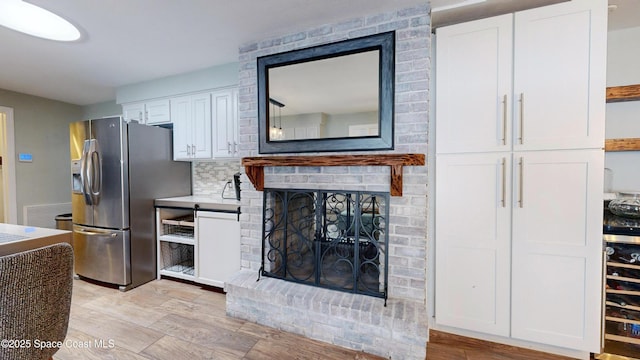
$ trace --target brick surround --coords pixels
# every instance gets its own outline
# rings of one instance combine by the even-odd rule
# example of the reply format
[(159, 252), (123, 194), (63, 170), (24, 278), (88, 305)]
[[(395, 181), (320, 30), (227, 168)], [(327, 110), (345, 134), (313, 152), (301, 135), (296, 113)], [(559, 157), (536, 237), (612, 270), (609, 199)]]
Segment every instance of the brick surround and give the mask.
[[(227, 283), (227, 311), (229, 315), (301, 334), (311, 338), (395, 359), (424, 359), (428, 325), (426, 312), (427, 204), (427, 166), (410, 166), (404, 168), (403, 197), (391, 197), (389, 227), (389, 300), (386, 308), (382, 299), (312, 287), (271, 278), (262, 278), (256, 281), (261, 263), (262, 193), (255, 190), (243, 174), (241, 227), (242, 243), (242, 270)], [(380, 153), (427, 153), (427, 131), (429, 118), (430, 30), (429, 6), (426, 2), (421, 6), (378, 14), (369, 14), (280, 37), (264, 39), (247, 44), (240, 49), (239, 92), (239, 142), (242, 157), (258, 156), (257, 82), (256, 57), (392, 30), (396, 31), (395, 116), (395, 150)], [(304, 188), (389, 191), (389, 167), (365, 166), (333, 167), (265, 167), (265, 187)]]

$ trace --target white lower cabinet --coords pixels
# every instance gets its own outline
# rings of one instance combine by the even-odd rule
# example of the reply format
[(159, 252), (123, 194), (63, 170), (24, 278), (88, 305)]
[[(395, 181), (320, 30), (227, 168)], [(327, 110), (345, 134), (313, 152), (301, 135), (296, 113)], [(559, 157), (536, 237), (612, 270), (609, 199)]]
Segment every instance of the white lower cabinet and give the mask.
[(602, 200), (604, 153), (598, 149), (460, 154), (439, 154), (436, 159), (436, 318), (437, 324), (581, 351), (599, 352), (602, 261)]
[(237, 212), (197, 211), (190, 209), (166, 208), (156, 208), (158, 251), (158, 278), (165, 276), (187, 280), (223, 288), (225, 283), (231, 275), (240, 269), (240, 228)]
[(438, 155), (436, 161), (436, 226), (435, 230), (436, 246), (436, 321), (440, 324), (496, 335), (509, 336), (510, 301), (511, 181), (511, 161), (510, 154), (489, 153), (485, 154), (453, 155)]
[(514, 164), (517, 182), (515, 200), (512, 216), (512, 295), (511, 335), (515, 338), (563, 347), (599, 353), (600, 347), (602, 285), (602, 235), (604, 159), (604, 150), (576, 150), (572, 151), (550, 151), (514, 153)]
[(240, 270), (240, 226), (237, 213), (227, 213), (199, 211), (196, 218), (197, 256), (198, 273), (197, 271), (198, 282), (223, 288), (225, 283), (231, 275)]

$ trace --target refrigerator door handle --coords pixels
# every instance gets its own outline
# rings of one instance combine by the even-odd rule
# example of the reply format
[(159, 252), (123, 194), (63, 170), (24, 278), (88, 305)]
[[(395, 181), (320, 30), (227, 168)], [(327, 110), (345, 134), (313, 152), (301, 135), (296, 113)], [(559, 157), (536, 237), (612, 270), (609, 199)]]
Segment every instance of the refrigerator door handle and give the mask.
[(81, 163), (80, 177), (82, 185), (82, 193), (84, 197), (86, 205), (93, 205), (91, 197), (89, 193), (89, 185), (91, 180), (89, 173), (89, 154), (90, 140), (85, 140), (82, 154), (80, 163)]
[(77, 228), (76, 227), (75, 232), (88, 236), (104, 236), (117, 237), (117, 233), (113, 233), (108, 231), (103, 232), (95, 231), (89, 231), (81, 228)]
[(96, 139), (89, 140), (88, 161), (87, 181), (88, 183), (89, 195), (91, 199), (91, 204), (98, 205), (101, 192), (102, 183), (101, 160), (98, 143)]

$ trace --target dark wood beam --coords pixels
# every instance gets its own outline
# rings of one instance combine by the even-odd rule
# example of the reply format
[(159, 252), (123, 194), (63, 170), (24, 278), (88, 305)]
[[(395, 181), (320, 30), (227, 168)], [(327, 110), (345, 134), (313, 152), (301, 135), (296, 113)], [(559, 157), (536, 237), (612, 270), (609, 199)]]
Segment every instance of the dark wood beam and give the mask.
[(391, 196), (402, 196), (402, 188), (403, 166), (421, 166), (425, 165), (425, 154), (377, 154), (375, 155), (337, 155), (315, 156), (278, 156), (256, 157), (246, 157), (242, 159), (242, 164), (245, 168), (247, 176), (257, 190), (261, 192), (264, 188), (264, 166), (390, 166), (391, 175), (390, 188), (390, 192)]

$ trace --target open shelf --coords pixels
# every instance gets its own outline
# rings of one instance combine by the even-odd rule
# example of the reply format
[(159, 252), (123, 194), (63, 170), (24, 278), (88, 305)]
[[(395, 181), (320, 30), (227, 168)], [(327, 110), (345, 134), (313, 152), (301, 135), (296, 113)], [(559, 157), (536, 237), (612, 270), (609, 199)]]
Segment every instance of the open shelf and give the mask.
[(605, 151), (611, 152), (622, 151), (640, 151), (640, 138), (624, 138), (620, 139), (605, 139)]
[(640, 84), (634, 84), (636, 85), (631, 85), (608, 87), (606, 89), (606, 102), (615, 102), (636, 101), (640, 100)]
[[(640, 101), (640, 84), (636, 84), (634, 85), (630, 85), (607, 87), (606, 90), (606, 102), (608, 103), (632, 101)], [(623, 138), (619, 139), (609, 139), (605, 140), (605, 151), (611, 152), (624, 151), (640, 151), (640, 138)]]

